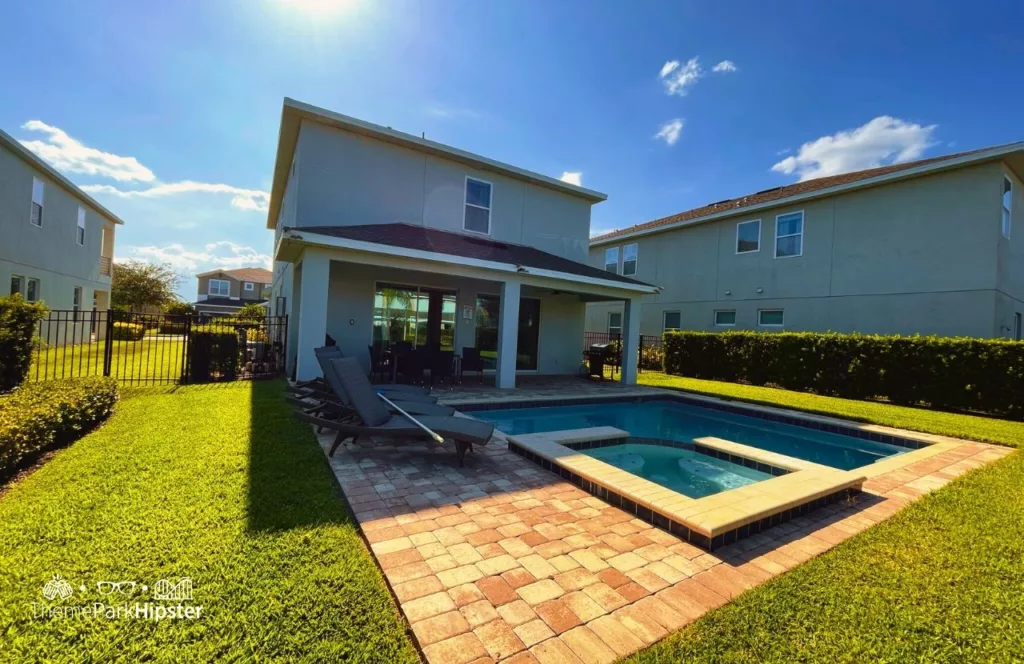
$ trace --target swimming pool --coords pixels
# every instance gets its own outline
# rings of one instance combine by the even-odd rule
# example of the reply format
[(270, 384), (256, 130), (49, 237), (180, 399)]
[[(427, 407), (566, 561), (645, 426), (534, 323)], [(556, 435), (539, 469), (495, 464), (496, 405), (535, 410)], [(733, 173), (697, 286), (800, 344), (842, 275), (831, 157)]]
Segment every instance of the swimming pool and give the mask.
[(578, 405), (491, 410), (472, 412), (473, 416), (492, 423), (501, 431), (511, 435), (603, 426), (609, 426), (628, 431), (634, 438), (653, 438), (687, 442), (704, 437), (715, 437), (844, 470), (857, 468), (909, 450), (900, 446), (760, 419), (668, 400), (653, 400), (633, 403), (613, 402)]
[(699, 498), (769, 479), (772, 475), (690, 450), (645, 444), (621, 444), (586, 450), (582, 453), (692, 498)]

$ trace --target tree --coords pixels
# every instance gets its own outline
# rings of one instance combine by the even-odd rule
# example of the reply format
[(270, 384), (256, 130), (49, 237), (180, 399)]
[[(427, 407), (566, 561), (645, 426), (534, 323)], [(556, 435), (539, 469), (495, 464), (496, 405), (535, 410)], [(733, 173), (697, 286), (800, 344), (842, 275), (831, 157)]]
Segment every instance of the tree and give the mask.
[(242, 320), (256, 322), (263, 321), (267, 316), (267, 310), (262, 304), (247, 303), (236, 312), (235, 317)]
[(194, 305), (188, 302), (177, 300), (167, 303), (164, 307), (164, 313), (174, 315), (195, 315), (195, 310)]
[(175, 292), (180, 282), (180, 276), (167, 264), (153, 264), (140, 261), (127, 261), (114, 264), (112, 283), (112, 306), (117, 307), (125, 307), (132, 311), (149, 306), (161, 308), (169, 303), (177, 300)]

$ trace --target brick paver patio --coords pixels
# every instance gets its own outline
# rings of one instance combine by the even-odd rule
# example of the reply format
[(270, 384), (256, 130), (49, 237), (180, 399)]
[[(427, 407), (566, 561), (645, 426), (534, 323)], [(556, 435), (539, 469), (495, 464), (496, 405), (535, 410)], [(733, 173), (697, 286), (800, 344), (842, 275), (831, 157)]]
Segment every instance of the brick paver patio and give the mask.
[[(343, 445), (330, 463), (428, 663), (461, 664), (472, 662), (609, 662), (648, 646), (748, 590), (825, 551), (899, 511), (910, 502), (970, 470), (1011, 453), (1010, 449), (968, 442), (923, 461), (870, 479), (855, 502), (826, 507), (710, 554), (609, 505), (507, 450), (502, 436), (467, 457), (466, 467), (458, 468), (453, 448), (424, 444)], [(333, 438), (326, 433), (320, 439), (326, 453)]]

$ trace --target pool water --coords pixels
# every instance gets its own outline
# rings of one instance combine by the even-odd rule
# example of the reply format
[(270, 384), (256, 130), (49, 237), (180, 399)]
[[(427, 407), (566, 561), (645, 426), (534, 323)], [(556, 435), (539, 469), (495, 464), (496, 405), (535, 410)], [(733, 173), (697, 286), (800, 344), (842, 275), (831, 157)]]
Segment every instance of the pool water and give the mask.
[(474, 412), (473, 416), (492, 423), (506, 434), (519, 434), (603, 426), (609, 426), (628, 431), (631, 436), (690, 442), (703, 437), (715, 437), (844, 470), (851, 470), (908, 450), (903, 447), (754, 418), (672, 401), (648, 401), (636, 403), (602, 403), (585, 405), (493, 410)]
[(692, 498), (698, 498), (741, 487), (770, 478), (769, 474), (692, 451), (670, 447), (642, 444), (622, 444), (587, 450), (583, 453), (626, 471)]

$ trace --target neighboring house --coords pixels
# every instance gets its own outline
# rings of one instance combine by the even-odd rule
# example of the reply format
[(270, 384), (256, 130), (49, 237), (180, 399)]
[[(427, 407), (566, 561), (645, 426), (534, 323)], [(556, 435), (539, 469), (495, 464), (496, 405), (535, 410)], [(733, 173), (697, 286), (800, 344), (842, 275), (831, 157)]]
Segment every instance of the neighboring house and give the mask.
[(267, 296), (272, 280), (272, 273), (267, 269), (250, 267), (226, 270), (213, 270), (196, 275), (198, 282), (197, 300), (194, 304), (197, 314), (209, 316), (226, 316), (234, 314), (243, 306), (251, 303), (262, 304), (267, 302)]
[[(1024, 304), (1024, 142), (800, 182), (725, 201), (592, 238), (590, 263), (611, 273), (629, 275), (662, 287), (659, 294), (643, 298), (641, 333), (659, 335), (666, 329), (727, 330), (795, 330), (1022, 338)], [(621, 306), (594, 303), (588, 307), (587, 330), (618, 332), (622, 324)]]
[[(625, 301), (630, 312), (642, 294), (656, 291), (651, 285), (586, 265), (591, 207), (606, 195), (427, 140), (287, 99), (284, 103), (267, 226), (275, 231), (271, 313), (290, 313), (288, 363), (301, 380), (321, 373), (313, 352), (330, 335), (344, 352), (368, 366), (371, 343), (401, 341), (460, 352), (467, 347), (478, 348), (494, 370), (499, 387), (514, 387), (516, 373), (576, 374), (580, 367), (586, 301)], [(625, 381), (635, 381), (636, 352), (627, 356), (622, 375)]]
[(27, 300), (44, 302), (51, 310), (69, 310), (72, 325), (42, 331), (50, 345), (82, 341), (103, 334), (97, 318), (86, 313), (92, 310), (106, 310), (110, 305), (112, 259), (114, 254), (115, 227), (124, 222), (5, 132), (0, 131), (0, 285), (0, 295), (19, 293)]

